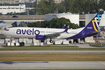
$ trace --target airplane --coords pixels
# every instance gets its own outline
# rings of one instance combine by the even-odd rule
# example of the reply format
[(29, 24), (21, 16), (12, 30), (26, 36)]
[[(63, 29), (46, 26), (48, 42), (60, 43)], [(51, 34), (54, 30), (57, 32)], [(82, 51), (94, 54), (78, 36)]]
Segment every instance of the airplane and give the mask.
[(50, 42), (52, 42), (52, 40), (56, 38), (57, 39), (79, 39), (88, 37), (92, 36), (97, 35), (100, 30), (99, 25), (101, 20), (102, 14), (103, 13), (98, 13), (86, 26), (81, 28), (75, 29), (69, 29), (68, 30), (69, 26), (65, 29), (64, 28), (60, 29), (56, 28), (41, 28), (27, 27), (16, 27), (10, 28), (6, 30), (1, 32), (1, 34), (2, 34), (8, 37), (19, 38), (36, 38), (34, 39), (43, 41), (47, 39), (50, 39)]

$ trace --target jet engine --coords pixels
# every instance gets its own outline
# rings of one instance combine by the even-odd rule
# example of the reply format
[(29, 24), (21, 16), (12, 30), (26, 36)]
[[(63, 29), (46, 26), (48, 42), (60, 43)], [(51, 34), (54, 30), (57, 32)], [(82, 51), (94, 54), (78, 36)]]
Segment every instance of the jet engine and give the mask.
[(45, 40), (45, 35), (36, 35), (35, 39), (36, 37), (36, 40)]

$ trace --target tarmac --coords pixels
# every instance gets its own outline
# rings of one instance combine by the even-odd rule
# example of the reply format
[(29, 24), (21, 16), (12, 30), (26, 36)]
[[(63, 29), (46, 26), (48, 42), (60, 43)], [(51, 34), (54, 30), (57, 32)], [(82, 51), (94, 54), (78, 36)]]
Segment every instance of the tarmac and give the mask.
[(0, 69), (105, 69), (105, 61), (14, 61), (12, 62), (0, 62)]
[(68, 45), (71, 46), (78, 46), (78, 48), (105, 48), (105, 46), (103, 47), (94, 47), (89, 45), (91, 44), (85, 44), (87, 43), (82, 44), (76, 43), (72, 43)]
[[(10, 62), (0, 61), (0, 69), (105, 69), (105, 61), (12, 61)], [(105, 54), (105, 50), (97, 50), (99, 51), (95, 50), (87, 50), (89, 51), (83, 50), (59, 50), (55, 51), (57, 50), (53, 51), (47, 50), (48, 51), (44, 50), (46, 51), (42, 50), (41, 51), (39, 50), (37, 51), (0, 51), (0, 54)], [(96, 47), (92, 47), (88, 45), (90, 44), (69, 44), (73, 46), (78, 46), (80, 48), (94, 48)], [(1, 48), (3, 48), (1, 44), (0, 47)]]
[[(10, 51), (0, 51), (0, 54), (22, 54), (20, 53), (25, 54), (105, 54), (105, 50), (36, 50), (32, 51), (34, 50), (28, 51), (30, 50), (26, 51), (16, 51), (12, 50)], [(105, 47), (92, 47), (88, 44), (71, 44), (68, 46), (78, 46), (80, 48), (105, 48)], [(0, 47), (0, 48), (4, 48), (3, 47), (4, 44), (1, 44)]]
[(0, 54), (105, 54), (105, 50), (36, 50), (34, 51), (0, 51)]
[[(51, 45), (54, 46), (78, 46), (78, 48), (105, 48), (105, 46), (103, 47), (95, 47), (91, 46), (88, 44), (84, 43), (84, 44), (75, 43), (71, 43), (68, 45)], [(7, 45), (5, 44), (0, 44), (0, 48), (4, 48), (2, 47)]]
[(0, 48), (4, 48), (2, 47), (6, 44), (0, 44)]

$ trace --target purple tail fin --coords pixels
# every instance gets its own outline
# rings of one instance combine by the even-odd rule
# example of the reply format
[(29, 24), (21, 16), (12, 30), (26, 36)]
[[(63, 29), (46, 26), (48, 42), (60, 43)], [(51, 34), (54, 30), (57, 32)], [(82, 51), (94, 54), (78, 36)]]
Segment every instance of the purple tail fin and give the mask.
[(61, 28), (64, 29), (66, 25), (67, 24), (63, 24), (65, 25)]
[(68, 33), (69, 35), (68, 30), (70, 26), (69, 24), (68, 26), (65, 30), (64, 32)]
[(99, 31), (99, 25), (101, 20), (102, 14), (103, 13), (98, 13), (87, 25), (84, 29), (85, 32), (95, 32)]

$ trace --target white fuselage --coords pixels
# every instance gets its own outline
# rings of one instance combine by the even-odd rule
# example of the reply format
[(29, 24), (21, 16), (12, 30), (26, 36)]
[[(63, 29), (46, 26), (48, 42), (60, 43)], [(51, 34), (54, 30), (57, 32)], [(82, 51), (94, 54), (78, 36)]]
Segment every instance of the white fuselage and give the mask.
[[(31, 28), (31, 27), (13, 27), (13, 28), (9, 28), (8, 31), (2, 31), (2, 34), (8, 37), (14, 37), (14, 38), (35, 38), (36, 34), (39, 34), (39, 35), (48, 35), (49, 34), (57, 33), (57, 32), (63, 32), (65, 29), (57, 29), (57, 28), (33, 28), (33, 27)], [(63, 39), (63, 38), (68, 38), (68, 37), (71, 37), (79, 33), (81, 30), (83, 30), (83, 28), (79, 28), (79, 29), (68, 29), (68, 33), (65, 32), (65, 33), (63, 33), (58, 37), (57, 38)], [(69, 33), (69, 34), (68, 34)]]

